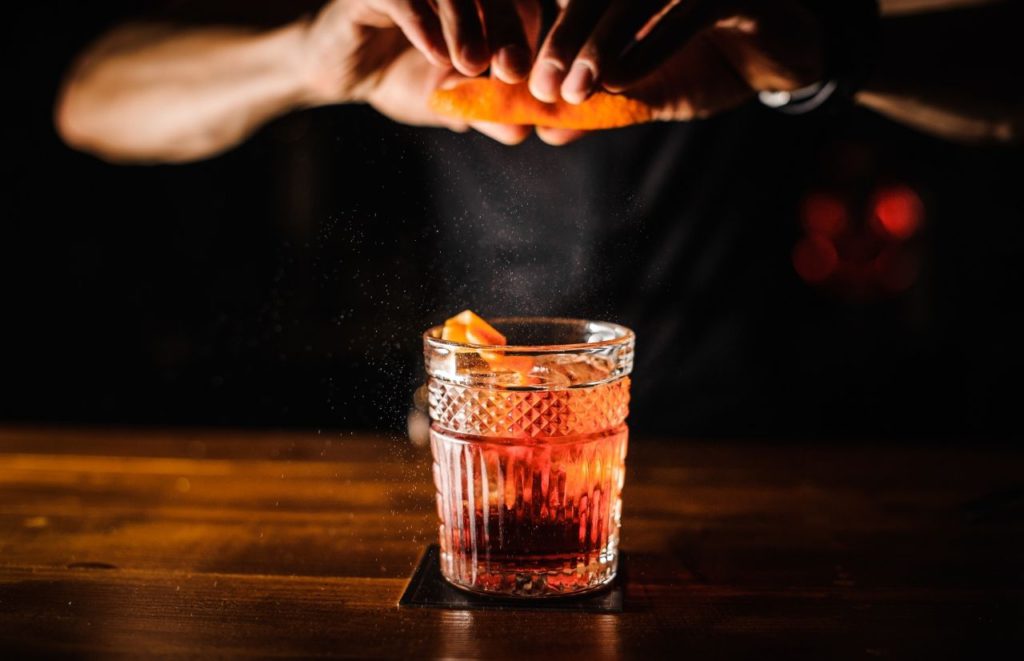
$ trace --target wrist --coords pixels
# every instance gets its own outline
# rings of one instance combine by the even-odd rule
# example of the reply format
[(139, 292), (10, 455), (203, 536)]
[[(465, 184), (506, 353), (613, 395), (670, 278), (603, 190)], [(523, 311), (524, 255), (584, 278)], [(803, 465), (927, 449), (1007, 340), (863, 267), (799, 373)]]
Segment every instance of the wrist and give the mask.
[[(294, 73), (301, 86), (301, 104), (306, 107), (365, 102), (375, 77), (360, 64), (360, 49), (368, 46), (348, 16), (330, 14), (325, 17), (323, 13), (314, 17), (308, 16), (298, 20), (291, 27), (295, 33), (296, 44), (294, 48)], [(332, 11), (336, 2), (323, 11)], [(371, 56), (366, 64), (374, 63)]]
[(257, 37), (265, 66), (269, 72), (278, 96), (289, 108), (295, 109), (317, 105), (317, 94), (311, 80), (311, 74), (306, 53), (307, 49), (308, 20), (300, 19), (293, 22), (266, 32)]
[(313, 23), (311, 17), (305, 16), (280, 29), (275, 37), (280, 41), (279, 62), (283, 72), (294, 85), (295, 107), (306, 108), (345, 102), (339, 90), (329, 88), (324, 82), (322, 67), (318, 67), (318, 62), (312, 42), (312, 31)]

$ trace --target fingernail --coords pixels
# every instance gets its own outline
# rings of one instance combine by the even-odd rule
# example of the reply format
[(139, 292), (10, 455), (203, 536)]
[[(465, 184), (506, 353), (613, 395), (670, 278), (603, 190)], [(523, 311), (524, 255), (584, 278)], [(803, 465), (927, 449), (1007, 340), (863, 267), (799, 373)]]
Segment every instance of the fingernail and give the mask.
[(582, 103), (589, 95), (592, 90), (594, 81), (594, 77), (592, 69), (586, 64), (579, 63), (574, 65), (562, 85), (561, 90), (563, 98), (570, 103), (577, 104)]
[(497, 63), (503, 78), (507, 78), (506, 82), (513, 83), (521, 81), (529, 71), (531, 60), (531, 56), (528, 50), (518, 45), (508, 45), (498, 51), (496, 59)]
[(554, 103), (558, 99), (563, 70), (561, 66), (555, 62), (548, 60), (538, 64), (531, 76), (529, 83), (530, 92), (538, 99), (548, 103)]

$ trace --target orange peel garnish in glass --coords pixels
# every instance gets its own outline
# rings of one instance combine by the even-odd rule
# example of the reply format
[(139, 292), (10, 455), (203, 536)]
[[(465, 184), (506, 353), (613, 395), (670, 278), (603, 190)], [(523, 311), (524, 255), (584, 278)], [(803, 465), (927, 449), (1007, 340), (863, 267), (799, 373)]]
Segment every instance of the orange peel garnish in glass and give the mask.
[[(506, 337), (477, 314), (468, 309), (445, 321), (441, 339), (466, 344), (484, 346), (498, 346), (507, 345)], [(518, 376), (520, 384), (532, 384), (536, 378), (529, 376), (534, 364), (533, 358), (529, 356), (509, 355), (499, 351), (478, 350), (478, 354), (492, 369), (515, 372)]]

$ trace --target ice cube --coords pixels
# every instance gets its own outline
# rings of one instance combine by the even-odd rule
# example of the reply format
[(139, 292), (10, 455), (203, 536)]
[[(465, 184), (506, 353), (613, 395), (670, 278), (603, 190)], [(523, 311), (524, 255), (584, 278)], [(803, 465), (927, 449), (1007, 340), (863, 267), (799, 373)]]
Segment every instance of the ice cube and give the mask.
[(610, 374), (611, 366), (607, 358), (598, 356), (578, 355), (541, 355), (536, 357), (535, 365), (530, 375), (541, 379), (543, 385), (554, 387), (567, 387), (600, 381), (606, 379)]

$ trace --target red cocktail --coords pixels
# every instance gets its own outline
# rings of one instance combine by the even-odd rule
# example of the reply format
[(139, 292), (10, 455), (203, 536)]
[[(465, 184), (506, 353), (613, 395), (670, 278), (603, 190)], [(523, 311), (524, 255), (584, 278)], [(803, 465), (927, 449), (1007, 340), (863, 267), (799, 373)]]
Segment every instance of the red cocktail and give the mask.
[(510, 345), (479, 346), (442, 339), (442, 328), (433, 328), (424, 335), (432, 423), (431, 436), (440, 531), (442, 573), (457, 587), (494, 594), (526, 596), (566, 595), (596, 589), (613, 580), (616, 571), (627, 436), (626, 424), (634, 339), (631, 331), (615, 324), (561, 319), (498, 319), (494, 325), (509, 336)]

